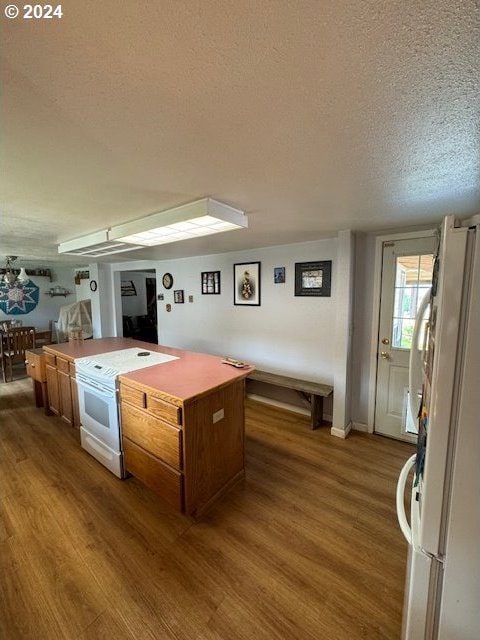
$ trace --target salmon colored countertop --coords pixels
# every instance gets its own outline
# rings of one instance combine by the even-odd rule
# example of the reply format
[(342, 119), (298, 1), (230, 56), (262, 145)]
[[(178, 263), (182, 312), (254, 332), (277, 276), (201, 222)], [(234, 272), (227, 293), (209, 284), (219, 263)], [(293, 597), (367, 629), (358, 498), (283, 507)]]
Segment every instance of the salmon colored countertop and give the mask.
[(192, 400), (218, 388), (247, 377), (250, 372), (254, 370), (254, 366), (247, 366), (241, 369), (223, 363), (221, 357), (199, 353), (147, 343), (127, 338), (103, 338), (94, 340), (78, 341), (44, 347), (44, 351), (72, 360), (77, 358), (96, 355), (117, 350), (136, 347), (151, 351), (177, 356), (179, 359), (145, 368), (119, 376), (120, 381), (137, 388), (146, 387), (154, 391), (162, 392), (174, 397), (183, 402)]
[(89, 340), (77, 340), (65, 343), (48, 345), (43, 347), (43, 351), (58, 355), (72, 361), (78, 358), (96, 355), (109, 352), (135, 347), (144, 348), (153, 351), (160, 351), (159, 346), (123, 337), (121, 338), (105, 338)]

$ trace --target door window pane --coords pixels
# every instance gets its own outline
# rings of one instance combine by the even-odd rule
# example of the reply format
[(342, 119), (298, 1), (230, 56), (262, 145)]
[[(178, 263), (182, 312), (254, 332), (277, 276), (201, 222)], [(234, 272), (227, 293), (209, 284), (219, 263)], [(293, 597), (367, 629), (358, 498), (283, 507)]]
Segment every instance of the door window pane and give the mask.
[(431, 285), (433, 269), (433, 254), (424, 254), (426, 255), (398, 256), (396, 260), (395, 284), (394, 297), (394, 307), (392, 327), (392, 346), (396, 348), (411, 349), (413, 329), (418, 308), (424, 296), (428, 291)]

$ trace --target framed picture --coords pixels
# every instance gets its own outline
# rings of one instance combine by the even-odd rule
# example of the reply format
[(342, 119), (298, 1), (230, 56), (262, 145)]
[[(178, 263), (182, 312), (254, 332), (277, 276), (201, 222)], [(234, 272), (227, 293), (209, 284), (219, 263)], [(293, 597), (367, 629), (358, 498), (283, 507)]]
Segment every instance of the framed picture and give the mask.
[(221, 290), (220, 283), (220, 271), (211, 271), (207, 272), (201, 272), (201, 291), (203, 295), (212, 294), (220, 294)]
[(274, 270), (274, 283), (276, 284), (281, 283), (285, 283), (285, 267), (275, 267)]
[(295, 296), (314, 296), (331, 297), (331, 271), (332, 261), (320, 261), (318, 262), (295, 263)]
[(135, 286), (133, 282), (134, 281), (121, 281), (121, 296), (136, 296), (137, 294)]
[(261, 302), (260, 293), (261, 293), (260, 272), (261, 262), (251, 262), (249, 263), (240, 263), (234, 264), (234, 305), (256, 306), (260, 306)]
[(174, 293), (174, 302), (177, 303), (184, 303), (184, 290), (175, 290)]

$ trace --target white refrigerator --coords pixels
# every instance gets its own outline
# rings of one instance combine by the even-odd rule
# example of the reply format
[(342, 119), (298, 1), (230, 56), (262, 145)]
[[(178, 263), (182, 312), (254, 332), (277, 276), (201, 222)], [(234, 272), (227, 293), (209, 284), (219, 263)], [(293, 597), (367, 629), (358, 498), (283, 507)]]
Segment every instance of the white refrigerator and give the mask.
[[(410, 389), (411, 398), (418, 398), (419, 429), (417, 453), (407, 461), (400, 475), (397, 488), (397, 512), (400, 526), (409, 544), (401, 640), (480, 640), (480, 232), (480, 215), (465, 221), (458, 221), (452, 215), (445, 218), (440, 230), (428, 316), (421, 361), (423, 373), (420, 389)], [(408, 474), (413, 470), (410, 518), (405, 516), (404, 495)]]

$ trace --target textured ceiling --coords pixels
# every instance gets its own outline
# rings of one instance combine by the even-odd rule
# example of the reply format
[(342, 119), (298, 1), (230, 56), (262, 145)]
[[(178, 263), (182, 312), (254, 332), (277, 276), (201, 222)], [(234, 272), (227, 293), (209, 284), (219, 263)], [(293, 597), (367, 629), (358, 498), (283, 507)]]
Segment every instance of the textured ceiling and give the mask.
[(121, 259), (167, 258), (303, 241), (334, 234), (339, 229), (365, 230), (436, 223), (445, 214), (469, 215), (480, 211), (480, 180), (479, 139), (480, 15), (477, 1), (444, 0), (251, 0), (62, 1), (63, 18), (50, 20), (1, 19), (1, 62), (2, 194), (0, 228), (0, 252), (42, 259), (57, 258), (56, 243), (209, 195), (248, 213), (250, 229), (121, 255)]

